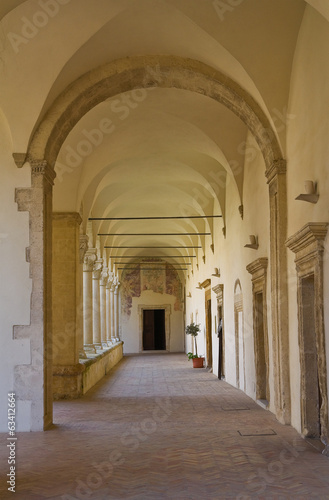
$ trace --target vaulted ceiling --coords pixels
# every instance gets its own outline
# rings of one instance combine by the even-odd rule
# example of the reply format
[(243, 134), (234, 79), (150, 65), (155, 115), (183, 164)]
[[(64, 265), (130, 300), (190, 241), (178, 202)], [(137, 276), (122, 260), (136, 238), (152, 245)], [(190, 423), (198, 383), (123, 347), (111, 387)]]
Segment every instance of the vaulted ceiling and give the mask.
[[(72, 0), (36, 1), (2, 0), (0, 8), (1, 24), (1, 47), (0, 115), (11, 134), (13, 152), (26, 152), (31, 138), (57, 98), (76, 80), (91, 70), (119, 59), (147, 55), (170, 55), (200, 61), (233, 80), (258, 104), (272, 125), (284, 156), (286, 139), (282, 127), (288, 107), (290, 79), (296, 42), (307, 2), (324, 15), (329, 14), (325, 4), (319, 0), (242, 0), (237, 2), (201, 0), (100, 0)], [(227, 224), (225, 209), (226, 185), (232, 181), (241, 205), (243, 201), (243, 180), (248, 129), (244, 122), (228, 108), (205, 95), (178, 88), (155, 87), (118, 93), (89, 110), (72, 128), (61, 148), (56, 165), (57, 177), (54, 188), (54, 211), (82, 211), (86, 231), (89, 218), (177, 217), (185, 215), (185, 219), (100, 221), (93, 223), (94, 233), (111, 233), (117, 236), (101, 236), (101, 246), (179, 246), (180, 256), (189, 254), (186, 246), (203, 245), (205, 236), (193, 236), (188, 233), (212, 233), (214, 220), (209, 218), (191, 218), (187, 216), (222, 215), (222, 227)], [(154, 250), (138, 249), (136, 255), (154, 255)], [(146, 233), (177, 233), (176, 236), (145, 236)], [(163, 257), (174, 253), (169, 249), (163, 249), (156, 254)], [(118, 250), (111, 250), (108, 254), (114, 257)], [(133, 233), (143, 233), (139, 236), (127, 236)], [(22, 107), (22, 94), (27, 105)]]

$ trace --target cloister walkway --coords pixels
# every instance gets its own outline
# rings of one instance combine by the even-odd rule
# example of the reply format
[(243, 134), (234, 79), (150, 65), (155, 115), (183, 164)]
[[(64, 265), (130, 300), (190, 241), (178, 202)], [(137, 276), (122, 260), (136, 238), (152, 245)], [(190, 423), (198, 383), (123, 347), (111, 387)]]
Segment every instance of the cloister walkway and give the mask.
[[(85, 396), (79, 400), (55, 402), (54, 407), (54, 429), (43, 433), (18, 433), (17, 450), (17, 490), (15, 494), (7, 492), (3, 480), (0, 491), (0, 499), (14, 498), (18, 500), (127, 499), (180, 499), (184, 500), (229, 499), (329, 499), (329, 460), (304, 440), (290, 427), (279, 424), (273, 415), (260, 407), (243, 393), (203, 369), (193, 369), (184, 354), (128, 356)], [(7, 471), (6, 436), (1, 434), (1, 472)]]

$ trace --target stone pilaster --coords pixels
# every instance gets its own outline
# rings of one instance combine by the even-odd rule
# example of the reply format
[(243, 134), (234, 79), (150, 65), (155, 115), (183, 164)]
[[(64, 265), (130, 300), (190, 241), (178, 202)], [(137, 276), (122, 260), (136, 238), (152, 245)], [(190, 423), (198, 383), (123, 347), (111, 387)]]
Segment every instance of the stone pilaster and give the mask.
[(64, 213), (53, 213), (53, 324), (52, 328), (53, 338), (53, 394), (55, 399), (78, 397), (82, 391), (81, 370), (79, 364), (79, 331), (78, 326), (79, 316), (78, 312), (80, 263), (79, 252), (80, 245), (79, 236), (79, 227), (82, 221), (79, 213)]
[(285, 243), (287, 236), (287, 204), (286, 181), (286, 161), (281, 159), (273, 162), (266, 172), (269, 188), (270, 210), (270, 264), (271, 286), (271, 308), (274, 386), (275, 390), (274, 399), (276, 415), (279, 421), (285, 424), (290, 424), (291, 414), (291, 407), (289, 361), (288, 313), (287, 265), (287, 254)]
[(83, 326), (84, 344), (84, 348), (87, 353), (96, 353), (95, 347), (93, 343), (93, 323), (92, 300), (92, 274), (94, 266), (96, 259), (96, 249), (88, 249), (85, 255), (83, 267)]
[(55, 177), (55, 172), (45, 160), (30, 161), (31, 169), (31, 188), (17, 188), (15, 194), (18, 211), (29, 211), (30, 239), (31, 246), (29, 254), (30, 274), (32, 281), (31, 308), (31, 321), (29, 326), (15, 326), (13, 336), (17, 339), (29, 339), (31, 348), (31, 364), (16, 366), (14, 375), (15, 379), (14, 386), (17, 399), (31, 404), (31, 431), (40, 431), (52, 425), (52, 355), (51, 351), (52, 343), (51, 329), (52, 321), (52, 271), (52, 188)]
[(101, 275), (100, 282), (99, 280), (100, 290), (100, 319), (101, 339), (101, 343), (103, 348), (107, 348), (106, 333), (106, 287), (108, 276), (107, 268), (103, 268)]
[(102, 261), (97, 260), (95, 263), (93, 270), (92, 282), (93, 296), (93, 308), (92, 312), (93, 318), (93, 343), (96, 349), (102, 349), (101, 336), (100, 311), (100, 284), (99, 286), (101, 276), (102, 268)]

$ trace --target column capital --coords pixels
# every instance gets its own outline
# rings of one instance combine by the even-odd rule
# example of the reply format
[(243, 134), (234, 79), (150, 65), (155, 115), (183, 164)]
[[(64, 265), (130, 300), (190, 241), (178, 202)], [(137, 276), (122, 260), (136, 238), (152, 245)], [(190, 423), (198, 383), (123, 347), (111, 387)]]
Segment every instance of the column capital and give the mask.
[(79, 236), (79, 258), (80, 264), (83, 264), (85, 255), (88, 248), (88, 241), (89, 239), (87, 235), (83, 234)]
[(98, 280), (100, 280), (102, 271), (103, 263), (103, 261), (101, 260), (96, 260), (94, 264), (93, 271), (93, 279)]
[(105, 266), (104, 268), (103, 266), (100, 278), (100, 286), (105, 286), (107, 285), (108, 277), (108, 270)]
[(114, 277), (114, 273), (110, 271), (108, 271), (108, 278), (106, 286), (108, 289), (112, 289)]
[(266, 171), (265, 174), (267, 178), (267, 182), (268, 184), (278, 175), (282, 174), (286, 174), (287, 167), (286, 162), (286, 160), (282, 158), (275, 160)]
[(95, 262), (97, 257), (96, 256), (96, 249), (90, 248), (91, 249), (87, 249), (87, 250), (84, 257), (83, 266), (83, 271), (86, 272), (92, 272), (94, 267)]

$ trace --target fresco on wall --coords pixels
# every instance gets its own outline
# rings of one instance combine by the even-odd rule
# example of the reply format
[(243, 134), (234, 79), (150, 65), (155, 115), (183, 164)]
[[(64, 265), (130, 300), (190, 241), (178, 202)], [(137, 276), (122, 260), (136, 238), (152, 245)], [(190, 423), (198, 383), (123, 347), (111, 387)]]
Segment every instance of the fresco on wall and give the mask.
[[(132, 297), (140, 297), (142, 292), (145, 291), (150, 290), (156, 293), (173, 295), (176, 299), (173, 310), (178, 311), (182, 310), (182, 286), (178, 274), (170, 264), (166, 264), (163, 269), (155, 270), (140, 270), (140, 264), (137, 264), (135, 269), (123, 270), (121, 278), (121, 304), (122, 314), (130, 316), (132, 305)], [(151, 259), (142, 263), (145, 265), (158, 263), (161, 261)]]
[(122, 274), (121, 281), (121, 308), (123, 313), (130, 315), (132, 304), (132, 297), (139, 297), (141, 294), (140, 265), (136, 265), (135, 269), (124, 270)]
[(182, 286), (180, 281), (178, 275), (177, 271), (171, 266), (167, 264), (166, 267), (166, 293), (175, 296), (176, 300), (174, 306), (174, 311), (178, 311), (182, 310)]

